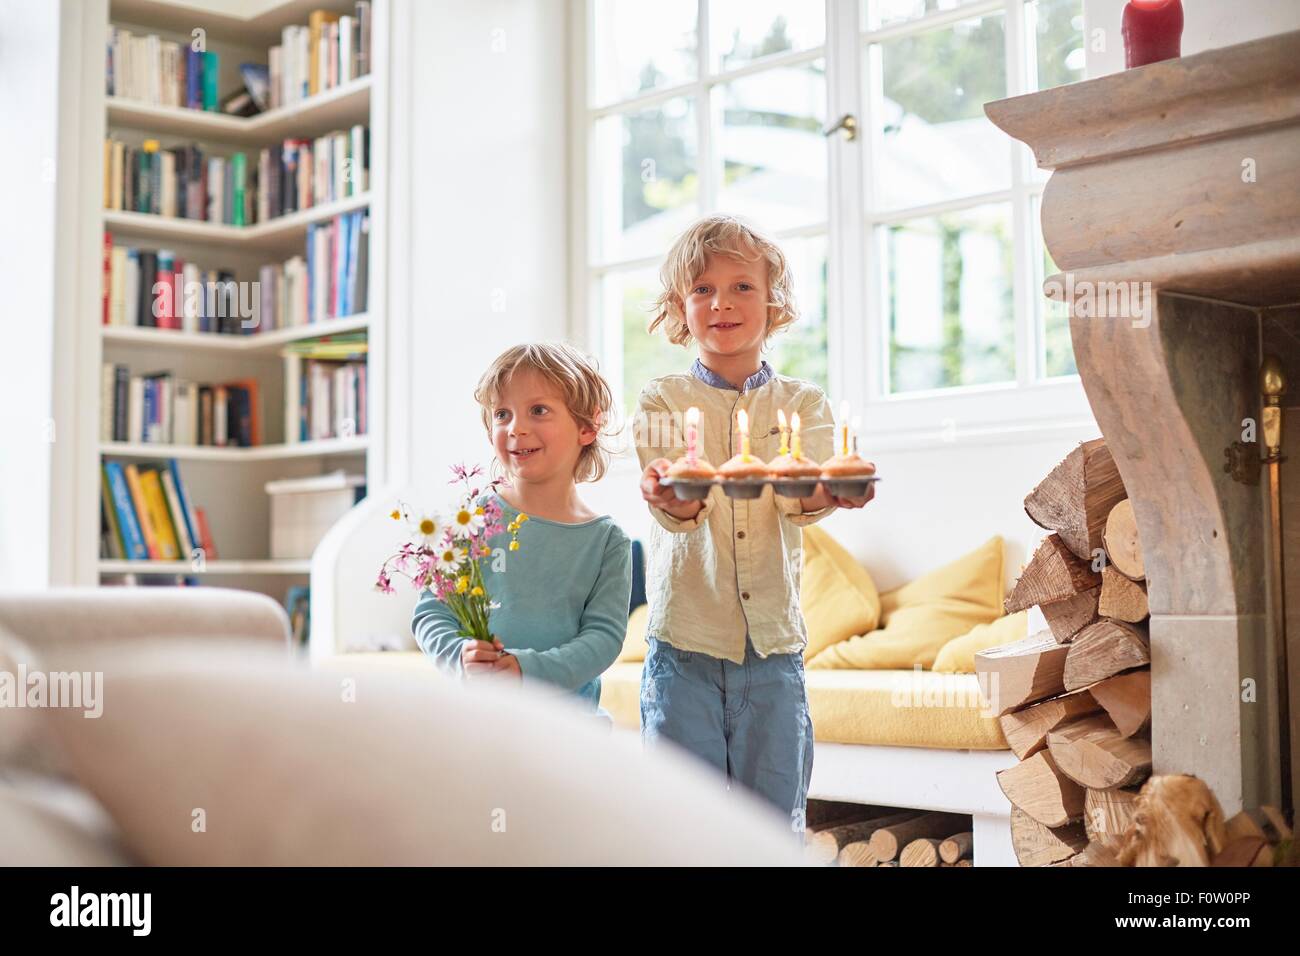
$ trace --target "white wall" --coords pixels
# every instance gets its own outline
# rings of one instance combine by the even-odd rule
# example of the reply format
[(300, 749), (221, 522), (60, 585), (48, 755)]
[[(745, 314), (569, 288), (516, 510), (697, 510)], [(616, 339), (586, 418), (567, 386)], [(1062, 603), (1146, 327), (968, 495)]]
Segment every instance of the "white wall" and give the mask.
[[(396, 5), (393, 55), (409, 57), (409, 85), (393, 95), (394, 164), (409, 163), (409, 179), (394, 171), (392, 209), (409, 202), (410, 244), (395, 240), (391, 248), (393, 283), (393, 306), (406, 302), (412, 324), (409, 353), (392, 359), (409, 363), (412, 391), (409, 474), (419, 483), (430, 483), (440, 505), (449, 463), (462, 460), (488, 462), (491, 453), (471, 391), (493, 357), (515, 342), (564, 337), (567, 277), (565, 172), (566, 4), (561, 0), (421, 0)], [(395, 431), (393, 442), (409, 441)]]
[[(1295, 0), (1183, 0), (1184, 28), (1181, 49), (1183, 55), (1245, 42), (1266, 36), (1300, 29), (1300, 3)], [(1084, 0), (1086, 30), (1090, 41), (1086, 46), (1086, 71), (1090, 78), (1124, 70), (1124, 52), (1121, 31), (1122, 12), (1127, 0)], [(1099, 43), (1090, 42), (1098, 29), (1104, 31)]]

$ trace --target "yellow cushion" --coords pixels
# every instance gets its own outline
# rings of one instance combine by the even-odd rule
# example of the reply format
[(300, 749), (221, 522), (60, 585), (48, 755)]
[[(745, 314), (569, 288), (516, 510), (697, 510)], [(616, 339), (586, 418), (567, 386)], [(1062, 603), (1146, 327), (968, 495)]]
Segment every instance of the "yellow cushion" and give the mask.
[[(985, 703), (975, 675), (898, 670), (807, 671), (806, 684), (815, 740), (830, 743), (899, 746), (965, 750), (1008, 750), (999, 721)], [(602, 675), (601, 706), (611, 714), (617, 726), (634, 732), (639, 728), (641, 662), (619, 662)]]
[(803, 528), (803, 550), (800, 603), (809, 634), (803, 657), (808, 660), (830, 646), (858, 634), (869, 632), (878, 626), (881, 609), (880, 596), (870, 575), (854, 558), (825, 531), (814, 526)]
[(833, 644), (808, 662), (809, 668), (836, 669), (882, 669), (931, 667), (940, 649), (952, 638), (964, 634), (977, 624), (988, 623), (1001, 616), (1004, 591), (1002, 539), (997, 535), (971, 553), (908, 584), (880, 596), (882, 628)]
[(931, 669), (936, 672), (976, 674), (975, 654), (983, 650), (1015, 642), (1028, 636), (1028, 611), (1021, 611), (1000, 618), (988, 624), (978, 625), (967, 633), (951, 640), (941, 648)]
[(641, 604), (630, 615), (623, 647), (615, 661), (622, 662), (636, 662), (643, 661), (648, 648), (645, 636), (648, 621), (649, 609), (648, 604)]

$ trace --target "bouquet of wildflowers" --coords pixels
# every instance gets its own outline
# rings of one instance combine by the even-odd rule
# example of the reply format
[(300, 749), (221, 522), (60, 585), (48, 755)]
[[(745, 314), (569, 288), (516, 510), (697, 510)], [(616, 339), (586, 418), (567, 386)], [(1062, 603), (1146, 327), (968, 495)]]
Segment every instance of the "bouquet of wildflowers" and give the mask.
[(495, 492), (504, 480), (495, 478), (480, 489), (473, 480), (484, 473), (478, 465), (471, 469), (458, 465), (452, 468), (454, 476), (449, 483), (461, 482), (467, 491), (449, 512), (414, 511), (400, 500), (390, 516), (407, 524), (408, 535), (400, 550), (385, 561), (379, 573), (375, 588), (385, 593), (393, 593), (392, 575), (399, 574), (408, 578), (417, 590), (431, 588), (438, 600), (450, 607), (460, 626), (459, 636), (492, 642), (489, 621), (490, 611), (500, 606), (491, 600), (484, 583), (480, 562), (492, 555), (487, 540), (504, 531), (510, 531), (509, 551), (519, 551), (518, 530), (529, 517), (521, 513), (515, 521), (503, 526), (501, 507), (494, 498), (479, 506), (477, 500), (481, 492)]

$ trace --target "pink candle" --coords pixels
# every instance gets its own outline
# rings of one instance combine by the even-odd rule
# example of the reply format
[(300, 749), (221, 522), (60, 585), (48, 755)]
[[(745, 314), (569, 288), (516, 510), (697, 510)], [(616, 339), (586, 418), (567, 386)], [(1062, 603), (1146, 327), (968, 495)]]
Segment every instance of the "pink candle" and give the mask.
[(687, 459), (693, 464), (697, 459), (698, 429), (700, 414), (698, 407), (690, 407), (686, 414), (686, 431)]
[(1181, 56), (1180, 43), (1184, 22), (1181, 0), (1129, 0), (1122, 17), (1122, 34), (1125, 47), (1126, 69)]

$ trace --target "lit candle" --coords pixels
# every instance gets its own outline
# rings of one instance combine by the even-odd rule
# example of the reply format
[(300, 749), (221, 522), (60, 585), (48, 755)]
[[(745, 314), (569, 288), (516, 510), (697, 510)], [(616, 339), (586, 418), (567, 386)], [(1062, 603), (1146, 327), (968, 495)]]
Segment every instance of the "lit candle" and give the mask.
[(783, 410), (777, 410), (780, 435), (780, 446), (778, 452), (779, 456), (785, 456), (788, 452), (788, 426), (786, 417)]
[(798, 412), (792, 414), (790, 423), (791, 431), (791, 451), (792, 457), (797, 458), (801, 457), (800, 420)]
[(849, 404), (847, 400), (842, 400), (840, 408), (840, 413), (842, 436), (842, 447), (841, 454), (847, 457), (849, 450)]
[(1130, 0), (1122, 13), (1122, 31), (1127, 69), (1180, 56), (1180, 39), (1185, 25), (1181, 0)]
[(697, 461), (698, 434), (700, 413), (698, 407), (691, 406), (686, 413), (686, 431), (687, 459), (693, 464)]
[(740, 435), (741, 443), (741, 456), (743, 461), (748, 461), (750, 458), (750, 441), (747, 414), (743, 408), (737, 412), (737, 424)]

